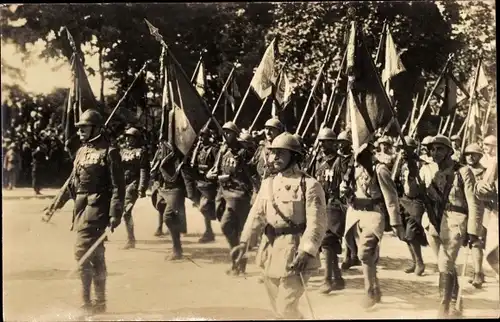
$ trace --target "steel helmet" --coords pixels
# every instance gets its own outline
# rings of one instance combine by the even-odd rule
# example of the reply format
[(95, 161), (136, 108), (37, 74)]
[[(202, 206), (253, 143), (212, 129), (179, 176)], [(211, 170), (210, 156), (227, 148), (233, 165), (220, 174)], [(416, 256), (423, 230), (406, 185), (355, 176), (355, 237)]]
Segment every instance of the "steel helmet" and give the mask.
[(268, 120), (267, 120), (264, 126), (264, 127), (268, 127), (278, 129), (276, 130), (283, 131), (284, 129), (284, 125), (279, 121), (280, 120), (276, 118), (272, 118)]
[(450, 137), (450, 140), (453, 141), (460, 141), (460, 137), (458, 135), (454, 135)]
[(443, 135), (439, 134), (434, 137), (433, 137), (431, 142), (429, 143), (432, 144), (441, 144), (445, 146), (446, 146), (452, 150), (453, 150), (452, 144), (450, 139)]
[(203, 127), (200, 132), (200, 135), (209, 135), (210, 133), (210, 129), (207, 127)]
[[(405, 136), (404, 138), (407, 145), (412, 148), (417, 148), (418, 144), (417, 144), (416, 140), (409, 136)], [(398, 141), (398, 146), (403, 146), (402, 142), (399, 138)]]
[(486, 137), (483, 142), (484, 145), (491, 145), (496, 146), (497, 144), (497, 138), (493, 135), (489, 135), (491, 136)]
[(241, 133), (239, 129), (234, 122), (228, 121), (230, 122), (226, 122), (222, 127), (222, 129), (224, 129), (232, 131), (236, 133), (237, 134)]
[(333, 131), (329, 128), (325, 127), (321, 129), (318, 135), (317, 139), (321, 141), (322, 140), (335, 140), (335, 135)]
[(384, 143), (387, 144), (392, 144), (392, 141), (390, 137), (386, 136), (384, 136), (380, 137), (377, 141), (378, 144)]
[(129, 136), (140, 137), (141, 135), (140, 131), (137, 129), (133, 127), (130, 128), (125, 131), (125, 135)]
[(285, 149), (302, 155), (304, 151), (303, 150), (302, 146), (298, 139), (293, 135), (291, 133), (285, 132), (279, 135), (273, 140), (271, 146), (268, 148), (273, 149)]
[(238, 141), (250, 143), (254, 143), (254, 142), (253, 138), (251, 134), (247, 132), (243, 133), (242, 132), (238, 138)]
[(470, 144), (465, 148), (464, 155), (469, 154), (478, 154), (483, 155), (483, 152), (481, 148), (478, 143), (472, 143), (474, 144)]
[(432, 136), (427, 136), (422, 140), (421, 145), (426, 146), (430, 144), (432, 142), (433, 138)]
[(101, 114), (97, 111), (93, 109), (87, 109), (86, 111), (81, 114), (79, 122), (78, 122), (74, 125), (78, 127), (83, 126), (102, 126), (103, 124), (103, 118)]
[(350, 131), (342, 131), (339, 135), (338, 134), (337, 141), (346, 141), (351, 142), (352, 140), (352, 136)]

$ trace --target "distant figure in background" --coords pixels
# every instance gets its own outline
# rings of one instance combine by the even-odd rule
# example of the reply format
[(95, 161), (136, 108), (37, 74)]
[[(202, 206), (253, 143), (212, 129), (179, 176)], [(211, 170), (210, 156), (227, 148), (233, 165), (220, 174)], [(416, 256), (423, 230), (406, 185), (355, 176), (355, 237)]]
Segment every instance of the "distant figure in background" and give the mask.
[(18, 151), (15, 143), (11, 143), (4, 157), (4, 161), (3, 166), (6, 176), (6, 183), (7, 189), (11, 190), (16, 187), (18, 173), (19, 173), (21, 165), (21, 157)]
[(45, 161), (49, 160), (45, 148), (43, 145), (39, 145), (32, 153), (32, 186), (34, 190), (36, 195), (41, 195), (40, 191), (41, 189), (41, 178)]

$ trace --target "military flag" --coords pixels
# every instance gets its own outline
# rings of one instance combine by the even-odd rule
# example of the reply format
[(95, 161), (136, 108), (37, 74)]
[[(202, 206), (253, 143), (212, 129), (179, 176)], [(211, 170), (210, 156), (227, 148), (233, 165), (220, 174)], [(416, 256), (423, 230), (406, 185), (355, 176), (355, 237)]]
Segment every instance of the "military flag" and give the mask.
[(232, 111), (235, 112), (236, 108), (236, 100), (241, 98), (241, 94), (238, 87), (236, 80), (237, 79), (233, 76), (229, 86), (225, 89), (224, 93), (226, 105), (227, 101), (231, 107)]
[(201, 60), (199, 64), (199, 66), (195, 80), (195, 83), (196, 89), (201, 97), (203, 97), (205, 93), (206, 81), (206, 77), (205, 70), (203, 62), (203, 60)]
[(468, 99), (469, 95), (452, 73), (452, 68), (450, 64), (446, 73), (445, 77), (443, 77), (433, 93), (438, 98), (439, 102), (439, 108), (436, 114), (440, 116), (445, 117), (453, 114), (457, 105), (462, 102), (466, 99)]
[(182, 154), (187, 155), (195, 141), (198, 134), (205, 124), (211, 117), (208, 112), (207, 108), (203, 104), (203, 100), (182, 69), (176, 62), (169, 52), (167, 55), (167, 68), (169, 80), (169, 85), (168, 89), (169, 95), (169, 103), (173, 116), (169, 122), (172, 127), (173, 137), (172, 142), (179, 150)]
[(387, 84), (388, 81), (393, 77), (406, 70), (403, 64), (400, 55), (404, 52), (402, 51), (398, 53), (398, 51), (389, 28), (387, 26), (386, 30), (385, 45), (385, 60), (384, 67), (381, 74), (381, 77), (383, 84)]
[(276, 102), (282, 110), (284, 110), (290, 100), (292, 92), (292, 87), (290, 82), (286, 74), (285, 70), (282, 70), (277, 81), (276, 90), (274, 96)]
[(262, 100), (272, 94), (272, 88), (274, 83), (276, 79), (275, 72), (275, 39), (273, 39), (266, 50), (260, 63), (251, 81), (250, 86), (259, 97)]
[(89, 83), (83, 64), (78, 53), (75, 52), (72, 56), (71, 61), (71, 82), (72, 82), (66, 102), (66, 107), (63, 113), (63, 122), (65, 146), (69, 149), (70, 154), (73, 156), (78, 148), (80, 144), (76, 134), (77, 130), (75, 125), (79, 120), (81, 114), (86, 110), (90, 108), (99, 110), (101, 113), (103, 112), (98, 105)]
[(347, 92), (347, 105), (349, 112), (353, 142), (353, 150), (357, 151), (359, 147), (370, 140), (378, 128), (385, 127), (391, 119), (392, 115), (387, 97), (378, 74), (371, 57), (364, 43), (362, 31), (357, 29), (355, 22), (352, 22), (347, 50), (347, 73), (348, 77)]

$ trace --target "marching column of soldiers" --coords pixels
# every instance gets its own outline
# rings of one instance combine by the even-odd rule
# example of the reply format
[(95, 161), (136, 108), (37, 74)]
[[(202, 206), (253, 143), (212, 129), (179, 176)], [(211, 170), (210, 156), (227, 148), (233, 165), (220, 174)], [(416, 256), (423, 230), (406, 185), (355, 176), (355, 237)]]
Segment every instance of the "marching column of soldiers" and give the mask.
[[(256, 260), (261, 270), (261, 278), (276, 316), (283, 318), (300, 318), (304, 315), (298, 310), (298, 300), (306, 291), (306, 282), (320, 266), (320, 252), (325, 260), (324, 281), (319, 291), (326, 294), (346, 288), (341, 272), (353, 266), (361, 266), (364, 278), (363, 307), (370, 308), (383, 300), (377, 269), (384, 232), (391, 232), (407, 245), (411, 258), (409, 266), (401, 269), (420, 277), (426, 269), (421, 248), (430, 245), (438, 261), (440, 299), (438, 309), (440, 317), (459, 317), (462, 313), (459, 298), (459, 280), (455, 262), (462, 246), (471, 248), (474, 272), (469, 282), (478, 289), (485, 281), (482, 263), (484, 257), (498, 275), (498, 231), (486, 229), (498, 216), (497, 189), (496, 137), (490, 136), (484, 139), (482, 148), (477, 142), (467, 146), (462, 157), (452, 139), (441, 135), (426, 137), (421, 142), (406, 136), (407, 150), (394, 138), (384, 135), (376, 137), (353, 152), (350, 129), (336, 135), (332, 129), (323, 127), (318, 134), (317, 139), (320, 149), (311, 169), (305, 169), (312, 157), (301, 136), (286, 131), (285, 125), (275, 118), (268, 120), (264, 127), (265, 139), (256, 145), (252, 135), (241, 131), (235, 123), (227, 122), (222, 127), (226, 141), (219, 145), (208, 126), (201, 131), (198, 144), (188, 163), (183, 161), (184, 156), (167, 139), (161, 139), (150, 166), (139, 130), (135, 128), (126, 129), (127, 145), (121, 150), (111, 145), (102, 132), (102, 116), (94, 110), (86, 110), (77, 124), (81, 141), (85, 143), (77, 152), (69, 186), (64, 195), (44, 216), (50, 216), (70, 198), (76, 200), (72, 226), (77, 233), (75, 258), (79, 261), (109, 225), (114, 230), (124, 217), (128, 238), (125, 249), (135, 248), (132, 208), (137, 199), (145, 196), (150, 173), (152, 184), (152, 202), (160, 218), (155, 236), (163, 234), (162, 228), (165, 223), (172, 240), (172, 252), (168, 260), (181, 260), (183, 256), (181, 236), (187, 232), (185, 198), (191, 199), (203, 215), (206, 229), (199, 242), (206, 243), (215, 241), (211, 221), (217, 220), (226, 239), (231, 264), (226, 273), (233, 276), (245, 274), (249, 250), (258, 245)], [(83, 306), (87, 312), (103, 312), (106, 307), (105, 295), (106, 269), (103, 242), (80, 266)], [(97, 300), (92, 304), (90, 300), (90, 287), (93, 281)]]

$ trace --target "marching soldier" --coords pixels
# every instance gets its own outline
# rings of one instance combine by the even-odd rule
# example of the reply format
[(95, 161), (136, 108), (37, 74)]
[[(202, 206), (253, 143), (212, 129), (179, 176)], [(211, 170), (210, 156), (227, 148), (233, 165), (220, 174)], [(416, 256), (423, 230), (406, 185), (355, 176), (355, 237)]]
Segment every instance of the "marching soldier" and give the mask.
[(396, 187), (387, 164), (378, 162), (374, 155), (373, 146), (369, 143), (365, 143), (359, 149), (353, 166), (349, 169), (345, 179), (340, 186), (340, 193), (350, 201), (346, 217), (346, 229), (345, 236), (346, 240), (353, 238), (358, 246), (358, 255), (362, 263), (365, 288), (365, 297), (362, 303), (363, 308), (370, 308), (381, 301), (381, 293), (376, 270), (379, 257), (379, 249), (384, 230), (385, 222), (384, 210), (388, 213), (391, 227), (400, 240), (404, 240), (404, 231), (399, 213), (399, 202)]
[(270, 160), (276, 174), (263, 180), (262, 185), (243, 230), (240, 244), (231, 251), (239, 259), (244, 257), (250, 237), (260, 226), (264, 226), (265, 236), (262, 241), (266, 247), (260, 265), (264, 273), (264, 282), (273, 310), (278, 318), (299, 319), (303, 317), (298, 308), (299, 300), (305, 290), (306, 283), (314, 270), (318, 269), (320, 265), (318, 251), (327, 227), (325, 195), (321, 186), (315, 179), (310, 177), (300, 170), (298, 162), (303, 155), (303, 151), (299, 142), (289, 133), (285, 132), (275, 138), (270, 147)]
[(458, 135), (454, 135), (450, 137), (450, 138), (454, 152), (452, 158), (454, 161), (459, 162), (460, 160), (461, 140), (459, 136)]
[(257, 150), (251, 160), (251, 164), (257, 167), (256, 168), (258, 175), (257, 181), (258, 185), (256, 190), (258, 191), (260, 187), (260, 182), (266, 178), (269, 174), (268, 158), (269, 154), (269, 147), (274, 139), (276, 137), (284, 131), (284, 125), (276, 118), (272, 118), (265, 122), (264, 126), (265, 140), (259, 142), (259, 146)]
[(385, 135), (381, 137), (375, 142), (376, 153), (376, 158), (377, 158), (379, 162), (384, 163), (391, 169), (394, 162), (395, 156), (393, 152), (392, 143), (393, 145), (391, 138)]
[(134, 225), (132, 215), (132, 210), (138, 197), (143, 198), (146, 196), (146, 192), (149, 179), (149, 162), (146, 149), (141, 144), (141, 133), (135, 128), (132, 127), (125, 131), (126, 141), (125, 147), (121, 151), (121, 155), (125, 178), (126, 190), (124, 211), (123, 216), (127, 231), (128, 240), (124, 248), (125, 249), (135, 248)]
[(162, 160), (163, 150), (164, 150), (162, 142), (159, 142), (155, 154), (151, 163), (150, 177), (152, 182), (151, 191), (152, 191), (151, 195), (151, 199), (153, 206), (158, 212), (158, 224), (157, 229), (154, 234), (155, 237), (160, 237), (165, 235), (163, 232), (163, 224), (164, 226), (163, 213), (157, 208), (158, 194), (159, 188), (163, 179), (162, 180), (161, 174), (158, 170), (158, 166)]
[(34, 191), (36, 195), (41, 195), (40, 191), (41, 189), (41, 179), (45, 163), (48, 159), (46, 148), (43, 144), (39, 144), (36, 148), (32, 153), (32, 186)]
[(217, 181), (213, 179), (208, 179), (206, 176), (209, 170), (213, 167), (218, 152), (218, 148), (215, 143), (210, 142), (210, 130), (204, 127), (200, 134), (200, 146), (194, 158), (193, 168), (198, 174), (196, 182), (196, 186), (201, 195), (200, 198), (199, 209), (204, 217), (205, 227), (205, 232), (199, 240), (199, 243), (206, 243), (215, 241), (215, 236), (213, 232), (211, 222), (216, 219), (215, 199), (217, 194)]
[[(405, 240), (408, 246), (412, 260), (410, 266), (404, 270), (407, 273), (414, 273), (418, 276), (422, 275), (425, 269), (421, 249), (422, 246), (428, 245), (425, 233), (422, 224), (422, 217), (425, 211), (423, 203), (420, 199), (417, 191), (415, 195), (408, 192), (406, 188), (406, 193), (404, 188), (408, 183), (408, 177), (417, 172), (419, 163), (417, 161), (417, 142), (412, 138), (407, 136), (404, 141), (408, 144), (409, 151), (400, 150), (404, 160), (399, 175), (396, 181), (401, 208), (402, 221), (405, 229)], [(400, 146), (402, 149), (402, 142)]]
[[(484, 275), (482, 266), (483, 260), (483, 252), (486, 239), (486, 230), (484, 226), (480, 224), (479, 231), (480, 229), (479, 239), (471, 244), (472, 248), (472, 253), (474, 272), (473, 277), (469, 281), (475, 288), (480, 288), (484, 282)], [(480, 164), (483, 153), (480, 147), (477, 143), (474, 143), (469, 145), (465, 148), (464, 155), (466, 163), (474, 176), (476, 183), (483, 179), (482, 178), (486, 169)], [(478, 199), (478, 210), (484, 217), (484, 203)]]
[(158, 182), (152, 195), (152, 200), (157, 210), (162, 214), (163, 220), (169, 231), (172, 239), (172, 251), (171, 255), (166, 257), (167, 260), (173, 261), (182, 259), (183, 255), (181, 240), (181, 233), (186, 233), (186, 221), (185, 202), (186, 190), (183, 169), (178, 170), (182, 157), (179, 151), (171, 144), (166, 140), (162, 140), (159, 147), (160, 151), (155, 157), (157, 163), (152, 170), (152, 175)]
[(342, 241), (345, 225), (345, 211), (342, 210), (342, 204), (339, 199), (338, 188), (342, 179), (342, 171), (347, 169), (347, 164), (344, 158), (344, 164), (337, 162), (337, 155), (335, 149), (336, 138), (332, 130), (326, 127), (321, 129), (318, 135), (318, 139), (322, 154), (322, 161), (318, 164), (316, 172), (316, 178), (323, 188), (326, 200), (327, 228), (325, 237), (322, 242), (321, 247), (321, 251), (325, 257), (325, 271), (324, 282), (320, 288), (321, 293), (327, 294), (334, 290), (340, 290), (345, 288), (345, 282), (342, 276), (338, 260), (338, 256), (342, 251)]
[[(219, 151), (214, 165), (207, 175), (207, 178), (212, 180), (217, 179), (219, 184), (219, 188), (216, 199), (216, 215), (221, 224), (221, 229), (231, 249), (239, 244), (241, 232), (250, 208), (250, 202), (253, 190), (251, 178), (247, 167), (250, 157), (237, 139), (240, 132), (239, 128), (232, 122), (227, 122), (222, 127), (224, 131), (227, 142), (223, 145)], [(246, 260), (241, 261), (238, 266), (233, 256), (231, 268), (227, 272), (228, 275), (237, 275), (241, 273), (245, 273), (246, 265)]]
[(15, 143), (11, 143), (8, 150), (5, 154), (3, 162), (4, 162), (3, 166), (7, 179), (7, 189), (11, 190), (16, 187), (17, 181), (17, 177), (21, 169), (21, 157), (19, 152)]
[[(84, 145), (77, 151), (70, 185), (53, 209), (49, 210), (43, 219), (48, 220), (54, 210), (62, 207), (70, 197), (74, 199), (73, 223), (71, 229), (77, 232), (75, 257), (77, 262), (102, 235), (108, 225), (112, 232), (120, 224), (122, 215), (125, 192), (124, 174), (119, 150), (111, 145), (101, 133), (104, 122), (100, 113), (89, 108), (81, 116), (79, 122), (75, 124), (78, 128), (78, 134)], [(106, 279), (107, 273), (105, 261), (105, 248), (103, 242), (95, 249), (91, 255), (79, 268), (82, 287), (83, 309), (85, 313), (101, 313), (106, 311)], [(91, 287), (94, 282), (96, 301), (91, 304)]]
[[(467, 244), (471, 245), (478, 242), (482, 218), (478, 210), (477, 199), (474, 193), (474, 187), (475, 183), (474, 176), (469, 168), (461, 165), (452, 159), (454, 151), (450, 139), (442, 135), (436, 135), (429, 146), (431, 154), (438, 167), (437, 171), (431, 176), (421, 175), (426, 187), (426, 193), (433, 202), (437, 218), (430, 222), (435, 221), (435, 228), (439, 236), (440, 244), (438, 255), (438, 266), (440, 274), (439, 285), (441, 296), (441, 301), (438, 313), (440, 317), (452, 316), (457, 317), (461, 315), (462, 307), (456, 308), (458, 293), (458, 278), (455, 268), (456, 260), (461, 246)], [(417, 189), (414, 178), (409, 178), (408, 189)]]

